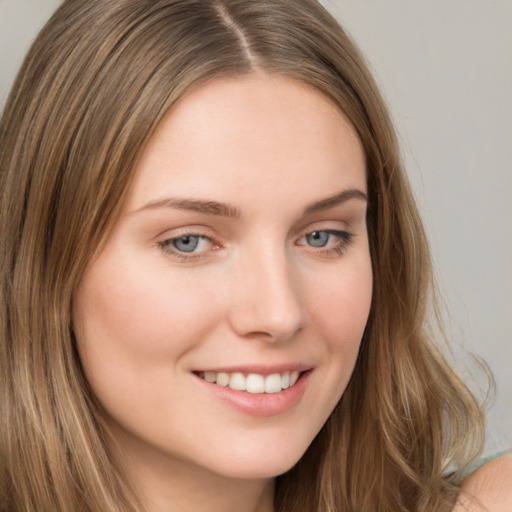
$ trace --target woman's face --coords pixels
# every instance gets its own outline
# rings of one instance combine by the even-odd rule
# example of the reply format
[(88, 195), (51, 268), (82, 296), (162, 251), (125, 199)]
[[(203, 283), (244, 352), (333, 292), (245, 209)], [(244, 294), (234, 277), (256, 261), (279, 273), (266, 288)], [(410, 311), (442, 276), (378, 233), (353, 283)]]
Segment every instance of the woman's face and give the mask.
[(114, 437), (127, 457), (146, 468), (157, 463), (238, 478), (268, 478), (288, 470), (302, 455), (341, 398), (353, 370), (371, 302), (372, 274), (365, 220), (366, 202), (365, 158), (354, 129), (334, 105), (316, 90), (287, 78), (255, 73), (244, 78), (216, 80), (195, 90), (171, 109), (143, 152), (127, 202), (104, 248), (89, 266), (75, 294), (73, 318), (80, 358), (90, 386), (103, 408)]

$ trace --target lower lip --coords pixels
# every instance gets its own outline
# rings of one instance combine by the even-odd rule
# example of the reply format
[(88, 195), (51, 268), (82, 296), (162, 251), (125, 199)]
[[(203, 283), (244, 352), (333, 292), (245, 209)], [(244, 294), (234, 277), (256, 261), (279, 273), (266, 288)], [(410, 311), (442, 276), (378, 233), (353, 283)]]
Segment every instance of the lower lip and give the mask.
[(290, 410), (298, 404), (304, 394), (312, 370), (302, 372), (295, 384), (289, 388), (276, 393), (257, 393), (253, 394), (246, 391), (240, 391), (234, 390), (228, 387), (223, 387), (213, 383), (210, 383), (199, 377), (196, 377), (200, 384), (204, 385), (207, 390), (216, 397), (244, 413), (248, 415), (255, 416), (266, 417), (278, 415)]

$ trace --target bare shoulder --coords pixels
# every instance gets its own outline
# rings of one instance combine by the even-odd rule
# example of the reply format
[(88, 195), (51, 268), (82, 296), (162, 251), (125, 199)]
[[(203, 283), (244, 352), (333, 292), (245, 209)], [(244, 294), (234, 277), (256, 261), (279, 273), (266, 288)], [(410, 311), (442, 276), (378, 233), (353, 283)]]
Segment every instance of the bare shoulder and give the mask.
[(453, 512), (512, 512), (512, 454), (502, 456), (485, 464), (463, 481), (461, 493)]

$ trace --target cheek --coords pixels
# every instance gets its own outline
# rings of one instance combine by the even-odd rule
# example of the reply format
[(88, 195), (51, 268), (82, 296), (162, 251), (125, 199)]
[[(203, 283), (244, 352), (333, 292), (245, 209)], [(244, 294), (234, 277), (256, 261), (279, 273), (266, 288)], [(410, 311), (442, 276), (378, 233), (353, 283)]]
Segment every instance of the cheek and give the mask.
[[(96, 262), (82, 280), (74, 298), (73, 319), (78, 351), (85, 375), (94, 393), (109, 416), (115, 419), (115, 423), (131, 425), (142, 435), (153, 428), (170, 423), (165, 415), (169, 408), (174, 411), (188, 391), (180, 386), (187, 354), (207, 337), (219, 315), (218, 309), (206, 295), (200, 293), (190, 278), (166, 278), (159, 264), (153, 268), (116, 260), (116, 265), (105, 258)], [(137, 421), (140, 416), (153, 417), (151, 429)], [(172, 395), (170, 389), (177, 390)]]
[(372, 299), (372, 271), (369, 255), (349, 264), (341, 265), (324, 275), (317, 274), (315, 281), (308, 282), (310, 293), (308, 293), (311, 326), (314, 326), (314, 347), (322, 362), (313, 378), (317, 384), (309, 409), (312, 418), (315, 422), (316, 432), (320, 429), (334, 409), (345, 391), (354, 369), (358, 356), (361, 340), (366, 326)]
[(312, 311), (316, 323), (322, 331), (323, 337), (330, 353), (341, 353), (347, 364), (355, 360), (368, 318), (372, 299), (372, 274), (371, 263), (368, 257), (354, 265), (343, 270), (325, 281), (322, 291), (316, 294)]
[(83, 278), (74, 300), (74, 323), (80, 338), (90, 343), (100, 344), (100, 339), (107, 340), (113, 345), (119, 344), (125, 348), (149, 352), (167, 348), (190, 333), (190, 318), (197, 317), (198, 311), (204, 310), (200, 294), (187, 293), (191, 283), (167, 282), (162, 276), (162, 272), (139, 272), (135, 265), (125, 266), (121, 263), (118, 267), (109, 266), (109, 272), (103, 271), (102, 266), (98, 265)]
[(80, 357), (86, 374), (93, 387), (122, 386), (131, 387), (136, 385), (141, 389), (158, 381), (169, 381), (172, 377), (168, 369), (169, 363), (179, 363), (183, 355), (207, 337), (218, 315), (214, 304), (194, 286), (190, 279), (166, 279), (161, 268), (148, 269), (135, 264), (125, 264), (118, 260), (114, 266), (108, 261), (99, 260), (84, 277), (75, 295), (73, 313), (73, 320)]

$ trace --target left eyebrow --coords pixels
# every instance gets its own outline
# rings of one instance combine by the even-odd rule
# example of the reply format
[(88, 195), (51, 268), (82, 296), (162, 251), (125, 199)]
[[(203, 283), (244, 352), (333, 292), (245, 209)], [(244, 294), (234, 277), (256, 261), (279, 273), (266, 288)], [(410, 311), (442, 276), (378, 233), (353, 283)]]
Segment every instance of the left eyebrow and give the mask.
[(348, 189), (332, 196), (309, 204), (304, 210), (304, 216), (335, 207), (347, 201), (355, 199), (367, 202), (369, 197), (361, 190), (357, 189)]

